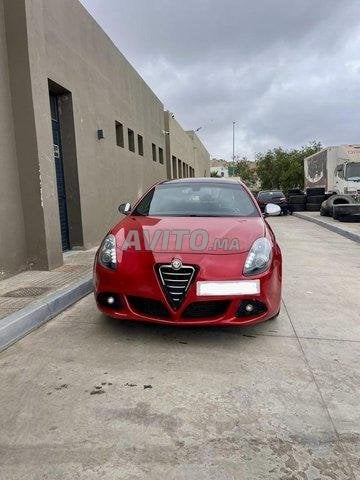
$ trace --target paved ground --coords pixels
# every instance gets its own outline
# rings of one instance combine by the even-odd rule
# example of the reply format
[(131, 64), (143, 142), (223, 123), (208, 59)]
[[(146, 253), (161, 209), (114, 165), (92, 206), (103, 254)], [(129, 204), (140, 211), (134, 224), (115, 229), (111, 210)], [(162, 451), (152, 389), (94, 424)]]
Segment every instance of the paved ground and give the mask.
[[(113, 321), (96, 312), (91, 295), (0, 355), (0, 478), (8, 480), (73, 479), (154, 480), (257, 480), (276, 479), (289, 480), (324, 479), (339, 480), (360, 478), (360, 318), (359, 313), (360, 267), (359, 245), (304, 220), (289, 217), (271, 219), (283, 249), (285, 265), (284, 305), (277, 320), (248, 329), (224, 328), (182, 329)], [(91, 394), (95, 386), (102, 387), (103, 394)]]
[(298, 212), (293, 215), (300, 217), (311, 219), (321, 222), (326, 226), (335, 227), (338, 229), (343, 231), (345, 235), (349, 238), (349, 233), (353, 235), (354, 238), (360, 239), (360, 222), (340, 222), (339, 220), (335, 220), (331, 217), (320, 216), (320, 212)]
[(60, 288), (65, 287), (74, 282), (84, 277), (84, 275), (91, 273), (96, 248), (84, 251), (73, 251), (69, 252), (64, 255), (64, 265), (51, 271), (25, 271), (11, 277), (2, 280), (0, 270), (0, 320), (13, 313), (27, 306), (35, 300), (42, 300), (50, 294)]

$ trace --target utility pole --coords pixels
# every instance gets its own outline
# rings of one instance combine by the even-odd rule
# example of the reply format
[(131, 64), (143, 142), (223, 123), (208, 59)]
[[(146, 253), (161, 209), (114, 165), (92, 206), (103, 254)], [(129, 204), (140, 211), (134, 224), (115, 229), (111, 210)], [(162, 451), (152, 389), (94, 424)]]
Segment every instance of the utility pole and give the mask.
[(233, 147), (232, 164), (232, 176), (234, 176), (235, 162), (235, 123), (237, 122), (233, 121)]

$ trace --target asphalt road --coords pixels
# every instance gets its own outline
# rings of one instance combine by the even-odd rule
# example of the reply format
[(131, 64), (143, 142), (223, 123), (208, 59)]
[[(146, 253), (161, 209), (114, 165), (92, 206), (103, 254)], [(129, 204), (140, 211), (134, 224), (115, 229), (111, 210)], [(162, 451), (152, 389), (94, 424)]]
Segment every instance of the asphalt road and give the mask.
[(271, 219), (284, 255), (284, 278), (283, 305), (279, 319), (249, 328), (178, 328), (114, 321), (97, 312), (91, 295), (0, 355), (0, 478), (6, 480), (76, 479), (151, 480), (209, 480), (324, 479), (339, 480), (360, 478), (360, 249), (359, 245), (301, 219), (280, 217)]

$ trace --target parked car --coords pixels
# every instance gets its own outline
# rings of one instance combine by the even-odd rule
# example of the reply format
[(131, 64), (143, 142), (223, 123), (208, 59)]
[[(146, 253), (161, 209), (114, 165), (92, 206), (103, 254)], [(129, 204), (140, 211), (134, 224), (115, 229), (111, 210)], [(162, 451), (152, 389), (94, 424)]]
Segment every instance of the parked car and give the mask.
[(267, 190), (263, 191), (260, 191), (257, 196), (257, 201), (261, 211), (264, 212), (266, 205), (270, 203), (274, 204), (279, 205), (283, 214), (287, 215), (288, 213), (292, 214), (292, 209), (285, 195), (282, 191), (278, 190)]
[[(128, 203), (120, 205), (119, 210), (126, 216), (109, 231), (96, 254), (94, 269), (94, 293), (98, 308), (107, 315), (116, 318), (181, 325), (200, 325), (207, 324), (240, 325), (252, 324), (272, 318), (278, 314), (280, 308), (282, 267), (281, 252), (271, 228), (263, 217), (255, 200), (245, 185), (235, 179), (193, 178), (166, 181), (156, 184), (132, 206)], [(265, 208), (267, 215), (280, 215), (280, 206), (269, 203)]]

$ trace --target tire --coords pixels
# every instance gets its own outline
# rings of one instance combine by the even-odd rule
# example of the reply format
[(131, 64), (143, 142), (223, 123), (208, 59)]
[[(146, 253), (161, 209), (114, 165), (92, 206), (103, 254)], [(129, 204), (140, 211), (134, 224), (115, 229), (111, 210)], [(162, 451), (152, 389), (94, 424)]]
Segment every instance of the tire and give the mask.
[(292, 207), (293, 208), (293, 212), (300, 212), (305, 211), (305, 204), (293, 204)]
[(326, 200), (335, 195), (337, 194), (333, 192), (330, 193), (326, 193), (325, 196), (325, 200)]
[(305, 204), (306, 200), (306, 198), (304, 194), (297, 194), (295, 195), (290, 195), (289, 198), (289, 203), (292, 204)]
[(331, 209), (326, 205), (326, 201), (324, 201), (321, 206), (320, 211), (320, 215), (322, 216), (326, 216), (331, 217)]
[(306, 191), (306, 195), (309, 196), (324, 195), (325, 193), (325, 188), (323, 187), (313, 187), (311, 188), (307, 188)]
[(360, 215), (358, 214), (351, 214), (347, 215), (339, 216), (338, 220), (341, 222), (358, 223), (360, 223)]
[(332, 208), (334, 204), (352, 204), (356, 203), (355, 199), (350, 195), (346, 194), (341, 194), (343, 195), (334, 195), (330, 197), (330, 198), (326, 200), (326, 204), (331, 208)]
[(281, 308), (280, 310), (279, 308), (279, 311), (274, 315), (266, 320), (265, 320), (264, 324), (266, 322), (270, 322), (274, 320), (279, 316)]
[(321, 207), (321, 204), (317, 203), (307, 203), (306, 206), (306, 211), (311, 211), (313, 212), (320, 211)]
[(340, 195), (336, 194), (332, 195), (326, 200), (322, 203), (322, 208), (325, 209), (325, 215), (329, 216), (333, 216), (333, 206), (337, 204), (352, 204), (356, 203), (355, 199), (350, 195), (344, 194)]
[(309, 196), (308, 194), (307, 199), (307, 203), (314, 204), (322, 204), (325, 199), (325, 195), (313, 195)]

